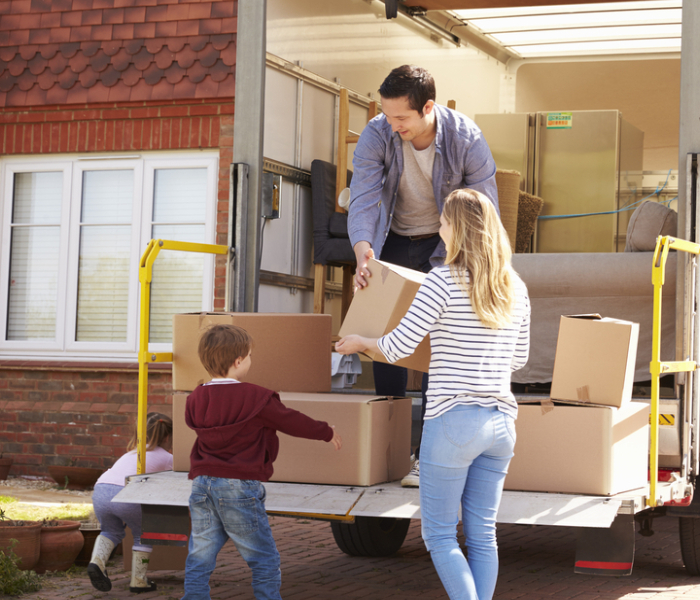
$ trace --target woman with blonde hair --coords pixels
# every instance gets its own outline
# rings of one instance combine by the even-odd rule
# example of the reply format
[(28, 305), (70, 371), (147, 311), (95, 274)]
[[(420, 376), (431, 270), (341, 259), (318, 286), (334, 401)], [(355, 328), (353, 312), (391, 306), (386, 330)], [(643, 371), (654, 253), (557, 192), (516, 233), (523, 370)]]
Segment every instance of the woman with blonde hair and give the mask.
[[(423, 537), (441, 581), (451, 599), (488, 600), (493, 596), (499, 569), (496, 539), (496, 518), (508, 466), (513, 455), (517, 404), (510, 390), (510, 373), (525, 365), (529, 350), (530, 305), (525, 285), (512, 268), (509, 239), (492, 204), (484, 195), (469, 188), (452, 192), (446, 199), (441, 218), (440, 234), (447, 248), (445, 264), (430, 271), (405, 316), (395, 330), (377, 340), (349, 334), (335, 345), (342, 355), (369, 350), (382, 353), (390, 363), (410, 355), (425, 336), (430, 335), (431, 352), (429, 385), (421, 451), (420, 492)], [(468, 555), (468, 562), (456, 541), (460, 505)]]

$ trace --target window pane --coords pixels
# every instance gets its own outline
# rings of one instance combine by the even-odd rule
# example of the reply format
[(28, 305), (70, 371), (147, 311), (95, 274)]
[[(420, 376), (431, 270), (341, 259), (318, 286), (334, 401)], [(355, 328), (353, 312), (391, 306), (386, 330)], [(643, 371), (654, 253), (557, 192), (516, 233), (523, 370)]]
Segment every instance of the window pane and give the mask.
[(130, 249), (134, 175), (133, 170), (102, 171), (83, 171), (83, 187), (81, 193), (81, 215), (78, 288), (78, 300), (76, 334), (76, 341), (124, 342), (127, 336)]
[(130, 247), (131, 243), (131, 225), (123, 226), (81, 226), (76, 341), (84, 341), (125, 342), (127, 337)]
[(54, 340), (56, 335), (56, 314), (58, 279), (60, 226), (44, 226), (42, 227), (13, 227), (11, 236), (10, 277), (7, 340)]
[(171, 223), (204, 222), (205, 216), (207, 185), (207, 169), (202, 168), (198, 169), (159, 169), (155, 170), (153, 221), (159, 223)]
[(16, 224), (59, 224), (61, 217), (62, 187), (62, 172), (38, 172), (34, 173), (15, 173), (14, 178), (13, 211), (12, 222)]
[[(168, 343), (172, 341), (172, 316), (179, 313), (198, 312), (202, 310), (202, 292), (205, 255), (196, 253), (164, 251), (159, 254), (154, 266), (151, 290), (151, 304), (150, 341)], [(154, 239), (163, 239), (201, 243), (205, 242), (205, 225), (161, 225), (153, 227), (152, 235)]]
[(118, 170), (116, 171), (83, 171), (83, 178), (81, 218), (82, 223), (128, 224), (132, 221), (132, 210), (134, 178), (133, 170)]

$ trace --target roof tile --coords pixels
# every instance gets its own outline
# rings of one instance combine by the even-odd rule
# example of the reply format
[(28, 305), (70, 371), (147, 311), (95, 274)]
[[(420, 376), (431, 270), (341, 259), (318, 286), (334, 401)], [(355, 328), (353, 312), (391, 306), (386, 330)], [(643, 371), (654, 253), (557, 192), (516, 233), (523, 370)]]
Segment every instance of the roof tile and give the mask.
[(182, 38), (170, 37), (165, 40), (166, 45), (171, 51), (176, 52), (180, 52), (185, 47), (186, 43), (186, 39)]
[(50, 29), (50, 41), (56, 44), (60, 44), (69, 42), (70, 36), (70, 29), (66, 28), (61, 28), (57, 29)]
[(219, 57), (219, 52), (215, 50), (211, 44), (207, 44), (197, 55), (198, 59), (204, 67), (209, 68), (215, 64)]
[(164, 100), (172, 98), (173, 89), (173, 85), (169, 83), (166, 79), (161, 79), (159, 82), (152, 86), (151, 85), (152, 90), (151, 99), (156, 100)]
[(124, 48), (120, 48), (119, 52), (111, 58), (111, 64), (117, 71), (122, 72), (126, 71), (131, 63), (131, 57)]
[(188, 15), (190, 19), (209, 19), (211, 15), (212, 10), (212, 6), (211, 2), (202, 2), (194, 4), (189, 4), (189, 15)]
[(155, 6), (146, 8), (146, 21), (153, 22), (166, 20), (167, 14), (168, 6), (163, 5), (161, 6)]
[(21, 20), (21, 15), (15, 14), (8, 14), (0, 16), (0, 30), (8, 30), (19, 29)]
[(18, 48), (11, 46), (8, 46), (0, 48), (0, 59), (6, 62), (10, 62), (18, 52)]
[(221, 33), (221, 20), (217, 19), (208, 19), (204, 20), (199, 20), (199, 35), (213, 35)]
[(187, 75), (189, 79), (195, 83), (199, 83), (202, 82), (207, 74), (207, 70), (199, 62), (195, 62), (191, 67), (187, 69)]
[(91, 58), (97, 53), (101, 46), (101, 43), (98, 41), (91, 41), (87, 42), (82, 42), (80, 48), (82, 53), (87, 57)]
[(45, 44), (41, 46), (40, 51), (41, 56), (47, 60), (53, 58), (58, 51), (58, 44)]
[(226, 48), (232, 40), (231, 35), (222, 34), (224, 35), (213, 35), (211, 38), (211, 42), (213, 46), (216, 50), (222, 50)]
[(111, 8), (103, 11), (102, 22), (106, 24), (119, 24), (124, 23), (124, 8)]
[(124, 71), (121, 76), (122, 80), (128, 87), (132, 87), (138, 84), (139, 81), (142, 80), (142, 71), (138, 70), (134, 65), (129, 65), (129, 68)]
[(36, 76), (30, 73), (30, 71), (26, 70), (17, 79), (17, 84), (22, 91), (29, 91), (33, 87), (37, 80)]
[(174, 85), (174, 89), (173, 93), (175, 99), (194, 98), (196, 90), (196, 85), (186, 77), (179, 82)]
[(52, 12), (59, 12), (68, 11), (72, 10), (72, 0), (51, 0), (50, 4)]
[(195, 36), (199, 34), (199, 21), (193, 20), (188, 20), (184, 21), (177, 21), (177, 36)]
[(220, 56), (223, 61), (227, 66), (231, 67), (235, 65), (236, 59), (236, 44), (232, 41), (226, 48), (221, 51)]
[(60, 22), (62, 27), (66, 27), (79, 26), (82, 24), (82, 20), (81, 13), (76, 11), (77, 12), (64, 12), (60, 13)]
[(132, 56), (132, 61), (135, 66), (140, 70), (144, 70), (148, 68), (151, 63), (154, 62), (154, 56), (150, 53), (149, 53), (145, 47), (142, 47), (138, 53)]
[(89, 88), (95, 85), (95, 84), (99, 79), (99, 73), (91, 68), (93, 67), (88, 66), (84, 71), (80, 73), (79, 80), (82, 86), (86, 88)]
[(48, 65), (48, 61), (41, 56), (38, 52), (27, 64), (31, 73), (35, 75), (38, 75), (44, 71)]
[(75, 83), (78, 79), (78, 74), (71, 69), (65, 69), (62, 73), (58, 74), (58, 81), (60, 85), (63, 89), (68, 89), (72, 88)]
[(10, 45), (23, 46), (29, 44), (29, 31), (25, 30), (14, 30), (10, 32), (10, 38), (9, 43)]
[(110, 9), (114, 8), (114, 0), (93, 0), (93, 8), (98, 9)]
[(26, 100), (27, 104), (34, 105), (42, 105), (46, 104), (47, 92), (38, 86), (34, 86), (27, 91)]
[(49, 43), (50, 39), (50, 29), (34, 29), (29, 31), (29, 44), (44, 44)]
[(235, 2), (213, 2), (211, 9), (211, 18), (218, 18), (233, 17), (235, 13)]
[(102, 40), (106, 41), (112, 39), (112, 35), (113, 25), (93, 25), (92, 27), (91, 40)]
[(221, 60), (217, 60), (215, 64), (210, 70), (210, 73), (213, 80), (218, 83), (224, 80), (230, 73), (230, 68), (226, 65)]
[(11, 0), (11, 7), (10, 11), (13, 13), (20, 13), (24, 14), (31, 11), (31, 0)]
[(101, 74), (100, 79), (105, 86), (110, 87), (116, 84), (120, 77), (120, 72), (115, 69), (110, 65)]
[(71, 59), (70, 64), (70, 69), (76, 73), (80, 73), (86, 69), (89, 64), (89, 58), (82, 53), (78, 53)]
[(92, 7), (93, 0), (72, 0), (72, 10), (77, 11), (90, 10)]
[(109, 88), (108, 94), (107, 101), (112, 102), (125, 102), (130, 100), (131, 88), (124, 85), (120, 85)]
[(45, 69), (41, 74), (37, 76), (37, 80), (38, 84), (42, 89), (47, 90), (51, 89), (58, 82), (58, 78), (56, 74), (52, 73), (49, 69)]
[(9, 73), (9, 71), (4, 71), (0, 76), (0, 91), (7, 92), (12, 89), (16, 82), (16, 78)]
[(143, 39), (132, 39), (124, 42), (124, 47), (130, 55), (134, 55), (140, 52), (143, 46)]
[(189, 5), (182, 3), (184, 4), (171, 4), (167, 6), (166, 20), (171, 21), (175, 21), (179, 22), (186, 21), (189, 17)]
[(113, 38), (119, 40), (128, 40), (134, 38), (134, 24), (119, 24), (113, 26)]
[(8, 64), (8, 70), (13, 77), (17, 77), (21, 75), (27, 67), (27, 61), (23, 59), (20, 55), (16, 55)]
[(125, 9), (124, 20), (127, 23), (144, 23), (146, 19), (146, 7), (132, 7)]
[(46, 12), (41, 14), (40, 22), (40, 26), (44, 28), (53, 28), (61, 26), (61, 17), (60, 13), (54, 13)]
[(200, 52), (206, 45), (209, 39), (205, 36), (200, 36), (199, 35), (195, 36), (189, 37), (188, 42), (191, 47), (195, 52)]
[(87, 91), (86, 99), (86, 103), (104, 103), (110, 101), (110, 97), (111, 89), (106, 87), (98, 83), (85, 91)]
[(145, 44), (147, 49), (150, 53), (155, 55), (159, 53), (165, 44), (163, 39), (159, 38), (155, 38), (151, 39), (147, 39)]
[(186, 69), (181, 68), (177, 63), (173, 63), (170, 67), (166, 69), (164, 73), (167, 81), (173, 84), (177, 84), (183, 79), (186, 74)]
[(138, 38), (155, 38), (156, 24), (154, 23), (138, 23), (134, 25), (134, 36)]
[(80, 48), (80, 44), (76, 42), (70, 42), (61, 44), (59, 48), (61, 53), (65, 58), (70, 59), (77, 54)]
[(217, 97), (219, 84), (213, 81), (210, 76), (206, 76), (202, 82), (197, 86), (195, 93), (195, 98), (200, 98)]
[(98, 25), (103, 23), (103, 14), (101, 10), (85, 10), (80, 13), (81, 17), (81, 25)]
[(96, 54), (90, 61), (90, 65), (94, 70), (98, 72), (102, 72), (110, 63), (111, 59), (105, 52), (100, 49)]
[(34, 12), (47, 12), (51, 10), (51, 0), (31, 0), (30, 6), (30, 10)]
[(64, 104), (68, 102), (69, 91), (65, 90), (58, 85), (55, 85), (47, 91), (46, 101), (50, 104)]
[(143, 76), (146, 82), (150, 85), (154, 85), (158, 83), (165, 75), (164, 71), (158, 68), (156, 64), (152, 63), (147, 69), (143, 71)]
[(107, 42), (103, 41), (101, 45), (102, 50), (109, 56), (113, 56), (120, 52), (123, 48), (122, 43), (118, 40), (112, 40)]
[(81, 26), (79, 27), (72, 27), (70, 31), (70, 41), (77, 42), (88, 41), (92, 39), (92, 26)]
[(49, 61), (49, 68), (53, 74), (59, 74), (65, 70), (69, 63), (68, 59), (59, 52), (53, 57)]
[(155, 56), (155, 61), (158, 68), (163, 69), (167, 69), (173, 62), (176, 58), (176, 54), (168, 49), (167, 47), (163, 47)]
[(222, 20), (222, 33), (237, 33), (237, 20), (236, 16), (231, 18), (226, 18)]
[(147, 101), (151, 99), (152, 87), (147, 84), (141, 77), (138, 81), (132, 88), (131, 86), (130, 100), (135, 101)]
[(182, 67), (187, 69), (191, 67), (195, 62), (197, 58), (197, 53), (188, 45), (181, 50), (177, 54), (177, 63)]
[(25, 44), (19, 48), (19, 53), (22, 58), (26, 60), (31, 60), (38, 51), (40, 46), (33, 44)]

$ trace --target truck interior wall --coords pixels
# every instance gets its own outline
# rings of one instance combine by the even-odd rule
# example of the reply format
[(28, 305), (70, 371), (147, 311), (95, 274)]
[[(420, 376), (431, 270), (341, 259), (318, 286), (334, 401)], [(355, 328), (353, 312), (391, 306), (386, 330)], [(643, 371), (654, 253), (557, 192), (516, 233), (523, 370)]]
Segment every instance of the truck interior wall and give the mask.
[(601, 110), (616, 109), (621, 111), (624, 119), (644, 132), (644, 158), (643, 167), (645, 171), (678, 169), (678, 147), (680, 92), (680, 59), (658, 59), (654, 60), (595, 61), (579, 62), (524, 63), (516, 70), (516, 89), (515, 112), (578, 110)]

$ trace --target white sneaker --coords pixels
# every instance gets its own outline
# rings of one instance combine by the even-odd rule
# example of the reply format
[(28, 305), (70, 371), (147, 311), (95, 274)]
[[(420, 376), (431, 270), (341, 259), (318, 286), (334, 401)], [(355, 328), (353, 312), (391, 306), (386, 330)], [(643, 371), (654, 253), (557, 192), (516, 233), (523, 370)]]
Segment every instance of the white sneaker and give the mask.
[(413, 463), (410, 471), (401, 481), (401, 485), (404, 487), (419, 487), (419, 461), (417, 458)]

